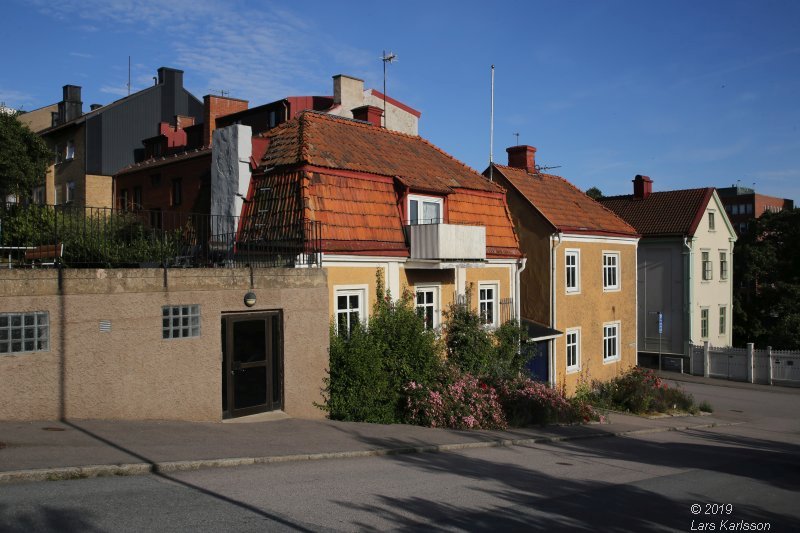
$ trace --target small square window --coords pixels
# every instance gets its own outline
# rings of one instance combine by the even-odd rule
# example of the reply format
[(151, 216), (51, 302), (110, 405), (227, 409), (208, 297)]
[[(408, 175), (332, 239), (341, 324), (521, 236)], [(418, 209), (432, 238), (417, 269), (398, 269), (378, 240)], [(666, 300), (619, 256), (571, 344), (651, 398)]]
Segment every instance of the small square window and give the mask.
[[(162, 307), (162, 339), (171, 339), (200, 336), (200, 305), (189, 305), (187, 306), (166, 306)], [(189, 326), (191, 322), (192, 327)]]
[(0, 353), (6, 354), (26, 352), (47, 351), (49, 347), (49, 312), (30, 312), (28, 313), (6, 313), (0, 314)]

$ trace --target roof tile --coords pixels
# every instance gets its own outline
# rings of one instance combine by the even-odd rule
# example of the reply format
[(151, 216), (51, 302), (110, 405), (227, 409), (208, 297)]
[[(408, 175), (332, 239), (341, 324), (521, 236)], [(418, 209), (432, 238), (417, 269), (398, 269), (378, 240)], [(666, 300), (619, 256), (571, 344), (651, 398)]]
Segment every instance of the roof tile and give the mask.
[(646, 198), (637, 198), (631, 195), (608, 197), (602, 199), (601, 203), (633, 226), (642, 236), (693, 235), (697, 225), (698, 217), (704, 210), (713, 192), (713, 188), (699, 188), (650, 193)]

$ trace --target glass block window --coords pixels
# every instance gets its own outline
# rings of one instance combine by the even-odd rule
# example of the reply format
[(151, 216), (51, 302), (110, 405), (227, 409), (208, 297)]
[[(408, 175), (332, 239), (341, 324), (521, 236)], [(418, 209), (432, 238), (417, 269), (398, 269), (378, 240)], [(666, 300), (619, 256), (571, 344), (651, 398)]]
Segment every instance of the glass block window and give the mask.
[(41, 351), (49, 351), (49, 312), (30, 312), (28, 313), (0, 313), (0, 354), (6, 354)]
[(184, 305), (182, 306), (164, 306), (162, 309), (162, 339), (170, 339), (200, 336), (200, 312), (199, 305)]

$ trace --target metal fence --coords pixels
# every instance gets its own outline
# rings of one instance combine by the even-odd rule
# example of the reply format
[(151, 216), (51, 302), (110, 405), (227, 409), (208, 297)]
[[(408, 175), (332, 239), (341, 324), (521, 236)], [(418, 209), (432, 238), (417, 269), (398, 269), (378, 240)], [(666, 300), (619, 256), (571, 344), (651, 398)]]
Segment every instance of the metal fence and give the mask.
[(265, 224), (261, 221), (245, 217), (147, 210), (121, 210), (109, 208), (0, 204), (0, 265), (9, 268), (49, 263), (70, 267), (233, 267), (237, 266), (274, 267), (320, 266), (321, 240), (319, 224), (311, 221), (297, 220)]
[(707, 344), (701, 345), (690, 345), (693, 374), (717, 378), (754, 383), (800, 386), (800, 351), (774, 350), (770, 347), (763, 349), (755, 349), (754, 344), (748, 344), (746, 348), (717, 347)]

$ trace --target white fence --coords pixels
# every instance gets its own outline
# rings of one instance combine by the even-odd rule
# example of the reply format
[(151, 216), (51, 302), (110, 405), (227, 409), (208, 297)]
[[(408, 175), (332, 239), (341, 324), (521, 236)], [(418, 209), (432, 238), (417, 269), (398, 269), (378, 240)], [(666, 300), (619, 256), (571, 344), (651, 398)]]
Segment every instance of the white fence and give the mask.
[(706, 342), (702, 345), (689, 345), (691, 374), (754, 383), (800, 386), (800, 352), (796, 351), (765, 349), (755, 349), (753, 344), (749, 343), (746, 348), (715, 347)]

